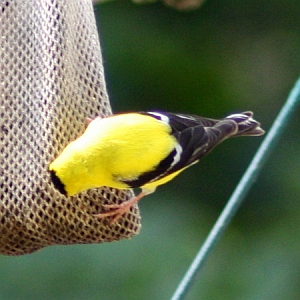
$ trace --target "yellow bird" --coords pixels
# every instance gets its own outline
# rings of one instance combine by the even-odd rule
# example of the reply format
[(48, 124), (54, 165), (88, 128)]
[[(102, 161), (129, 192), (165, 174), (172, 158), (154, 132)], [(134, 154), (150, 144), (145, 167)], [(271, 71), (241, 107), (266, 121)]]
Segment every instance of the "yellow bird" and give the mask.
[(114, 222), (144, 196), (154, 192), (157, 187), (171, 180), (186, 168), (199, 161), (200, 158), (208, 153), (217, 145), (227, 138), (241, 136), (259, 136), (264, 134), (264, 130), (260, 129), (260, 124), (252, 118), (253, 112), (247, 112), (232, 114), (222, 119), (211, 119), (193, 115), (162, 112), (143, 112), (118, 114), (103, 118), (98, 117), (91, 121), (82, 136), (70, 143), (54, 161), (50, 164), (49, 168), (54, 185), (59, 191), (67, 196), (71, 196), (88, 189), (106, 186), (119, 189), (142, 188), (141, 194), (121, 204), (104, 205), (110, 211), (95, 215), (100, 218), (112, 216)]

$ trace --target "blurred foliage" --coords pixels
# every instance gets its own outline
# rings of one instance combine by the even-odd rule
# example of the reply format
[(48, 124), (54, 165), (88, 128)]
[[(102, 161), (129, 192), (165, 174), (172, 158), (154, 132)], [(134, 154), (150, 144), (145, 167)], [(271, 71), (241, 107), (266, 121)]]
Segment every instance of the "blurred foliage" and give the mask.
[[(190, 12), (175, 11), (159, 3), (143, 5), (136, 5), (128, 1), (116, 1), (95, 6), (103, 52), (108, 89), (114, 111), (146, 110), (153, 109), (190, 113), (212, 117), (221, 117), (233, 111), (253, 110), (256, 117), (267, 131), (299, 74), (300, 66), (300, 2), (279, 0), (267, 1), (209, 0), (198, 10)], [(194, 256), (250, 161), (262, 138), (240, 138), (230, 140), (221, 145), (200, 163), (186, 171), (172, 182), (160, 188), (140, 203), (143, 225), (140, 235), (130, 240), (108, 244), (50, 247), (32, 255), (20, 257), (0, 257), (1, 266), (0, 299), (90, 299), (132, 299), (169, 299)], [(300, 223), (300, 185), (299, 134), (300, 120), (298, 111), (289, 125), (226, 234), (210, 257), (187, 299), (257, 300), (262, 299), (299, 299), (300, 241), (298, 230)]]
[[(162, 2), (167, 5), (175, 9), (184, 11), (193, 10), (198, 8), (207, 0), (161, 0)], [(153, 3), (160, 0), (132, 0), (132, 2), (139, 4), (152, 3)], [(93, 3), (104, 3), (112, 0), (93, 0)]]

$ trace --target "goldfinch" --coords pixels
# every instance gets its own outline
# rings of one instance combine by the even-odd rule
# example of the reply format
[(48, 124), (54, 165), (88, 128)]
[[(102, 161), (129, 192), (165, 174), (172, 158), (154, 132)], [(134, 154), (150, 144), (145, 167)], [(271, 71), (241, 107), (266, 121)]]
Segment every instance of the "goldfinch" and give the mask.
[(146, 195), (153, 193), (158, 186), (171, 180), (186, 168), (198, 162), (201, 157), (207, 154), (217, 145), (229, 137), (248, 136), (259, 136), (264, 134), (264, 130), (260, 129), (260, 124), (252, 118), (253, 113), (249, 111), (241, 113), (232, 114), (222, 119), (211, 119), (193, 115), (162, 112), (143, 112), (118, 114), (103, 118), (98, 117), (91, 121), (82, 136), (70, 143), (54, 161), (49, 166), (52, 180), (56, 188), (63, 194), (71, 196), (88, 189), (104, 186), (120, 189), (141, 188), (140, 194), (121, 204), (104, 205), (109, 211), (95, 215), (99, 218), (111, 216), (113, 222), (126, 212), (137, 202)]

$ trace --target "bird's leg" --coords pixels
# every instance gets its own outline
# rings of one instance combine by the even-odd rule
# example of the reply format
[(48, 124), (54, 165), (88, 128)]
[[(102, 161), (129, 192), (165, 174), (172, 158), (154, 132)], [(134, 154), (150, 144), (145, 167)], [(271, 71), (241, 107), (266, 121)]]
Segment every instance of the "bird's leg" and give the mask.
[(111, 209), (111, 211), (94, 215), (95, 217), (100, 218), (104, 218), (109, 216), (113, 216), (111, 223), (113, 223), (117, 221), (123, 214), (129, 211), (131, 207), (145, 196), (149, 194), (149, 193), (143, 191), (136, 196), (131, 198), (131, 199), (120, 204), (106, 204), (102, 206), (106, 207), (104, 208)]

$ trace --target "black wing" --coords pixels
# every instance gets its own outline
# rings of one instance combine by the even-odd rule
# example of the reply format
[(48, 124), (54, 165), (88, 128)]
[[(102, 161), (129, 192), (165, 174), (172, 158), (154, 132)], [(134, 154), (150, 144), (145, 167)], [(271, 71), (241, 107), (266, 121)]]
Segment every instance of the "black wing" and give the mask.
[(196, 162), (203, 156), (212, 150), (212, 149), (226, 138), (234, 134), (237, 130), (237, 124), (233, 120), (227, 119), (218, 120), (205, 118), (192, 115), (167, 113), (163, 112), (141, 112), (141, 113), (155, 118), (163, 122), (168, 123), (172, 130), (171, 134), (177, 139), (178, 143), (177, 147), (163, 160), (158, 164), (154, 170), (145, 173), (133, 180), (122, 180), (132, 188), (144, 186), (147, 183), (156, 181), (165, 176), (175, 172)]

